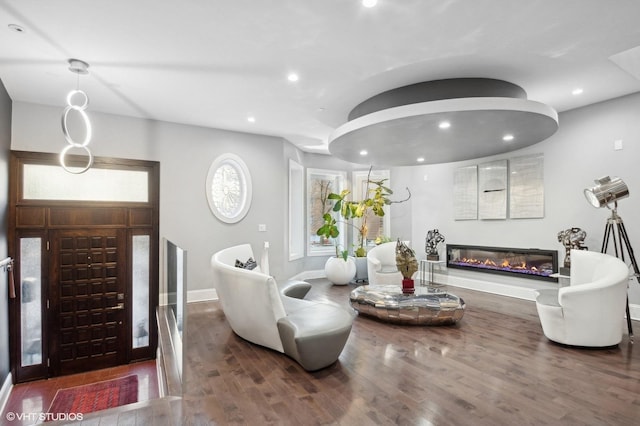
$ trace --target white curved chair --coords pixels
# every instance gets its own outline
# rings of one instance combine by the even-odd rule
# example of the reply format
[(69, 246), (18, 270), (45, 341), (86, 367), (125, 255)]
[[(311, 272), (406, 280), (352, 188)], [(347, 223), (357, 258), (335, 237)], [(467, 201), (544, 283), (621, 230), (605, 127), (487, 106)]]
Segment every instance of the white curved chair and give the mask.
[(249, 243), (224, 249), (214, 254), (211, 259), (214, 283), (223, 312), (233, 331), (239, 336), (246, 340), (286, 354), (295, 360), (307, 371), (314, 371), (328, 366), (336, 362), (345, 345), (350, 333), (354, 316), (351, 312), (336, 304), (329, 302), (307, 300), (303, 298), (312, 286), (308, 283), (299, 281), (291, 281), (279, 286), (272, 277), (260, 271), (260, 267), (250, 270), (236, 267), (236, 260), (244, 262), (249, 258), (255, 258)]
[(379, 245), (369, 250), (367, 254), (367, 263), (368, 281), (369, 285), (392, 285), (390, 284), (402, 285), (402, 274), (398, 271), (396, 263), (396, 255), (395, 251), (397, 242), (387, 242)]
[(592, 347), (604, 347), (617, 345), (622, 340), (629, 274), (628, 266), (618, 258), (605, 254), (581, 250), (571, 250), (571, 261), (570, 286), (554, 289), (537, 290), (536, 306), (544, 334), (548, 339), (565, 345)]

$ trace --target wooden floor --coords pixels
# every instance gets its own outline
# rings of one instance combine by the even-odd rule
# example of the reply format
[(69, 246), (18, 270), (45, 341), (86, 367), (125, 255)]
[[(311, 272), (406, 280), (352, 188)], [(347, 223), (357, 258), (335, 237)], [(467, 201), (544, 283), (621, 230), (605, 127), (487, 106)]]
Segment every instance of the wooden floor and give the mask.
[[(188, 425), (235, 424), (258, 425), (394, 425), (640, 425), (640, 342), (632, 346), (626, 337), (617, 348), (601, 350), (567, 348), (550, 342), (543, 336), (533, 302), (450, 287), (451, 292), (464, 298), (467, 306), (464, 318), (457, 326), (429, 327), (392, 325), (362, 316), (356, 318), (347, 344), (337, 363), (318, 372), (308, 373), (284, 355), (244, 341), (231, 331), (217, 302), (189, 304), (188, 315), (185, 394), (182, 399), (162, 399), (120, 410), (120, 415), (88, 416), (82, 424), (183, 424)], [(355, 286), (332, 286), (323, 280), (314, 280), (312, 292), (306, 298), (330, 300), (348, 306), (348, 294)], [(640, 323), (633, 323), (640, 335)]]

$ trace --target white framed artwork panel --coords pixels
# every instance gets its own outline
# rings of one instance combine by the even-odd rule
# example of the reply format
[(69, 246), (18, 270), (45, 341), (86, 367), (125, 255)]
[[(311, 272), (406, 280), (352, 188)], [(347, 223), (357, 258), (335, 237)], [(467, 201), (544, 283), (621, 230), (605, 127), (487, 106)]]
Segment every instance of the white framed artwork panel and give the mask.
[(510, 170), (509, 213), (510, 218), (544, 218), (544, 158), (542, 154), (527, 156), (517, 157), (510, 159), (509, 170)]
[(508, 165), (507, 160), (497, 160), (491, 162), (480, 164), (478, 170), (478, 186), (479, 190), (478, 197), (478, 211), (480, 219), (507, 219), (507, 213), (508, 175), (507, 171)]
[(454, 175), (454, 186), (453, 190), (454, 208), (454, 220), (476, 220), (478, 217), (478, 167), (474, 164), (473, 166), (461, 167), (455, 170)]

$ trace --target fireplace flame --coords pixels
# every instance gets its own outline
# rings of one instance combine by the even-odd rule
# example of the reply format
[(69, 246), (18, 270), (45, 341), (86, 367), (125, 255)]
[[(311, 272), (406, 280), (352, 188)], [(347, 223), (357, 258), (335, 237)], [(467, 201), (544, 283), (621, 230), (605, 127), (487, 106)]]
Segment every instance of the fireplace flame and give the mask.
[(489, 258), (481, 260), (474, 258), (469, 258), (463, 257), (459, 262), (470, 265), (481, 265), (489, 267), (493, 267), (497, 268), (517, 270), (528, 270), (534, 272), (538, 272), (540, 271), (537, 267), (533, 266), (529, 267), (525, 261), (520, 262), (512, 265), (508, 259), (503, 259), (499, 264), (495, 261)]
[(554, 271), (555, 259), (552, 255), (534, 253), (530, 255), (526, 252), (521, 252), (515, 249), (503, 252), (490, 250), (484, 250), (480, 249), (476, 250), (472, 248), (468, 250), (461, 249), (451, 252), (451, 256), (448, 260), (448, 264), (453, 267), (464, 266), (490, 272), (491, 270), (503, 272), (509, 272), (527, 275), (535, 275), (544, 277), (548, 276)]

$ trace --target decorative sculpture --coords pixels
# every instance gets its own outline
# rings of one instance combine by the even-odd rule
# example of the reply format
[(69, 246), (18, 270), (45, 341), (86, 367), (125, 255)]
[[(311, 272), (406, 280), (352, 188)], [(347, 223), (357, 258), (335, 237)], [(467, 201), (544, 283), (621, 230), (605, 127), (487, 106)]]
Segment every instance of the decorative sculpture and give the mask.
[(418, 269), (418, 263), (414, 251), (398, 239), (396, 249), (396, 261), (397, 267), (403, 276), (403, 293), (414, 293), (414, 282), (412, 278), (415, 273)]
[(557, 236), (558, 241), (564, 245), (565, 249), (564, 270), (561, 269), (560, 273), (568, 274), (571, 262), (570, 256), (570, 252), (572, 249), (581, 250), (588, 250), (588, 247), (582, 245), (586, 237), (586, 232), (580, 228), (574, 227), (559, 232)]
[(425, 247), (425, 251), (427, 254), (427, 260), (439, 260), (438, 245), (446, 240), (445, 239), (444, 235), (440, 234), (438, 229), (434, 229), (428, 231), (426, 238)]

